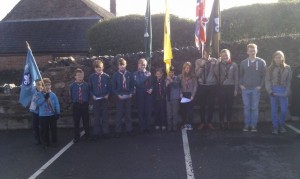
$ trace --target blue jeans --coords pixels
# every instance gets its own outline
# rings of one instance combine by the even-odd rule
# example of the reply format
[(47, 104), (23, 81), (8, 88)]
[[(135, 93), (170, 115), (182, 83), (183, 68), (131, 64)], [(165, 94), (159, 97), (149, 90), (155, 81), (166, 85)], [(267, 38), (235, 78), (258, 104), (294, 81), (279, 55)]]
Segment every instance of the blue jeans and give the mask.
[[(273, 127), (276, 128), (283, 126), (285, 121), (287, 111), (288, 107), (288, 97), (284, 95), (286, 91), (286, 89), (285, 87), (277, 86), (273, 86), (272, 88), (272, 92), (277, 94), (274, 95), (276, 96), (270, 96), (271, 108), (271, 114)], [(280, 114), (278, 117), (278, 107), (280, 104)]]
[(261, 94), (260, 90), (254, 89), (246, 89), (242, 90), (242, 96), (244, 107), (244, 120), (245, 126), (257, 127), (258, 118), (258, 114), (259, 108), (258, 110), (259, 105), (260, 95)]

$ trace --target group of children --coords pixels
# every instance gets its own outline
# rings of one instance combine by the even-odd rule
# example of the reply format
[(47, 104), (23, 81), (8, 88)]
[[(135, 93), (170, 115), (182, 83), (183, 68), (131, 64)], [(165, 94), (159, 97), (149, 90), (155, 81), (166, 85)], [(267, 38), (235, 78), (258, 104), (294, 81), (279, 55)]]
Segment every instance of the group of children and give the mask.
[[(133, 130), (131, 112), (133, 96), (135, 99), (140, 132), (150, 132), (151, 128), (153, 109), (155, 118), (154, 125), (156, 130), (178, 131), (179, 111), (181, 111), (182, 127), (187, 130), (192, 130), (193, 110), (194, 100), (197, 94), (198, 103), (200, 107), (200, 115), (201, 121), (198, 127), (199, 131), (205, 128), (213, 129), (212, 120), (215, 104), (218, 100), (220, 125), (220, 129), (229, 129), (232, 116), (233, 100), (240, 86), (244, 107), (244, 126), (243, 131), (257, 132), (258, 108), (261, 88), (265, 85), (271, 101), (271, 112), (273, 127), (272, 133), (276, 134), (285, 132), (284, 124), (288, 103), (288, 97), (290, 93), (291, 69), (285, 62), (284, 54), (280, 51), (274, 53), (271, 65), (267, 68), (264, 60), (257, 57), (257, 46), (250, 43), (247, 47), (247, 53), (249, 57), (240, 63), (240, 67), (231, 60), (229, 49), (221, 50), (219, 59), (211, 58), (209, 49), (204, 49), (203, 57), (195, 61), (195, 71), (191, 62), (184, 62), (180, 76), (175, 74), (176, 70), (171, 66), (169, 76), (164, 77), (164, 70), (160, 68), (155, 69), (155, 77), (152, 77), (150, 72), (146, 70), (147, 62), (144, 58), (139, 59), (137, 72), (132, 73), (126, 70), (127, 63), (125, 59), (121, 58), (118, 63), (118, 70), (113, 74), (112, 79), (104, 71), (104, 63), (100, 60), (94, 60), (93, 65), (95, 73), (91, 74), (88, 82), (84, 82), (84, 73), (82, 69), (76, 69), (74, 74), (75, 80), (69, 87), (73, 111), (74, 127), (74, 142), (78, 142), (80, 138), (80, 119), (82, 119), (86, 139), (96, 140), (102, 137), (107, 139), (110, 135), (108, 108), (108, 99), (112, 93), (115, 97), (116, 114), (115, 121), (115, 137), (119, 138), (123, 130), (122, 118), (125, 117), (125, 129), (128, 135), (133, 135)], [(39, 129), (40, 124), (42, 140), (47, 147), (49, 144), (49, 126), (51, 130), (53, 144), (57, 143), (56, 128), (56, 122), (59, 117), (60, 111), (58, 100), (56, 96), (51, 90), (51, 83), (50, 79), (44, 79), (45, 90), (39, 81), (32, 101), (33, 123), (37, 143), (40, 144)], [(89, 114), (89, 102), (92, 98), (93, 110), (92, 131), (90, 131)], [(277, 116), (278, 105), (280, 105), (281, 113)]]

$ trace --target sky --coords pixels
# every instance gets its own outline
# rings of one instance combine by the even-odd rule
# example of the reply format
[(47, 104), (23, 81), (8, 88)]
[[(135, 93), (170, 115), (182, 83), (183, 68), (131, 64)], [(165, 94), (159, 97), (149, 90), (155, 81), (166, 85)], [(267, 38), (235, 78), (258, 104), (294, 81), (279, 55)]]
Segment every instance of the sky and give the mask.
[[(169, 0), (169, 9), (171, 14), (175, 14), (182, 18), (186, 18), (193, 19), (195, 18), (195, 8), (196, 0)], [(147, 0), (117, 0), (117, 16), (122, 16), (130, 14), (139, 14), (144, 15), (145, 13)], [(227, 9), (232, 7), (252, 4), (259, 3), (274, 3), (278, 0), (220, 0), (220, 6), (221, 10)], [(2, 20), (13, 8), (20, 0), (0, 0), (0, 20)], [(165, 0), (151, 0), (151, 13), (154, 14), (160, 13), (164, 13), (165, 7)], [(110, 0), (91, 0), (99, 5), (109, 11), (109, 6)], [(206, 0), (206, 15), (209, 15), (213, 0)]]

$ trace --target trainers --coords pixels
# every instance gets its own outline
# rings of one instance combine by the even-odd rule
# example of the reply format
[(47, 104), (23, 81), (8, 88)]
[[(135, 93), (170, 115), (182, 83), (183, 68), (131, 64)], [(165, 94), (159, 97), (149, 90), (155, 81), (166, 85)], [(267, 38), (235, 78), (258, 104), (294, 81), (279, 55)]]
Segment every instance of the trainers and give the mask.
[(166, 130), (166, 126), (162, 126), (162, 131), (165, 131)]
[(214, 130), (215, 129), (213, 125), (210, 123), (208, 123), (207, 126), (209, 129)]
[(187, 130), (191, 130), (189, 131), (193, 130), (193, 128), (191, 124), (188, 124), (188, 126)]
[(244, 126), (243, 130), (244, 132), (248, 132), (249, 130), (249, 126)]
[(286, 127), (281, 126), (283, 127), (280, 127), (280, 133), (286, 133), (287, 132), (285, 128)]
[(273, 128), (272, 133), (273, 134), (277, 135), (278, 133), (278, 129), (277, 128)]
[(251, 127), (251, 132), (257, 132), (257, 128), (255, 127)]
[(204, 129), (204, 125), (205, 127), (204, 123), (200, 123), (200, 124), (197, 129), (200, 130)]
[(159, 130), (160, 128), (160, 126), (155, 126), (155, 130)]

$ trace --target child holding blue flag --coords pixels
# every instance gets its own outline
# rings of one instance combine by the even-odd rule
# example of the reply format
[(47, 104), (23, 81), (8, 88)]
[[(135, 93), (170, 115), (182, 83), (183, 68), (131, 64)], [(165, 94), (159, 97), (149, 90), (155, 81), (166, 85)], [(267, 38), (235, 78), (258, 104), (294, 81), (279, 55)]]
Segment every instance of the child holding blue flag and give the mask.
[(36, 104), (36, 102), (38, 98), (38, 92), (41, 92), (43, 88), (42, 86), (42, 82), (37, 80), (35, 88), (33, 91), (33, 95), (31, 101), (30, 108), (29, 106), (30, 111), (32, 114), (32, 123), (34, 136), (36, 145), (40, 145), (41, 144), (40, 135), (39, 115), (39, 109)]
[(60, 107), (58, 99), (55, 93), (51, 91), (51, 80), (48, 78), (43, 78), (43, 81), (45, 85), (45, 89), (44, 92), (39, 92), (38, 94), (37, 105), (39, 109), (39, 116), (41, 128), (42, 141), (44, 145), (45, 149), (46, 148), (50, 146), (49, 131), (49, 127), (51, 131), (51, 140), (54, 147), (58, 146), (57, 145), (57, 120), (59, 119), (60, 113)]

